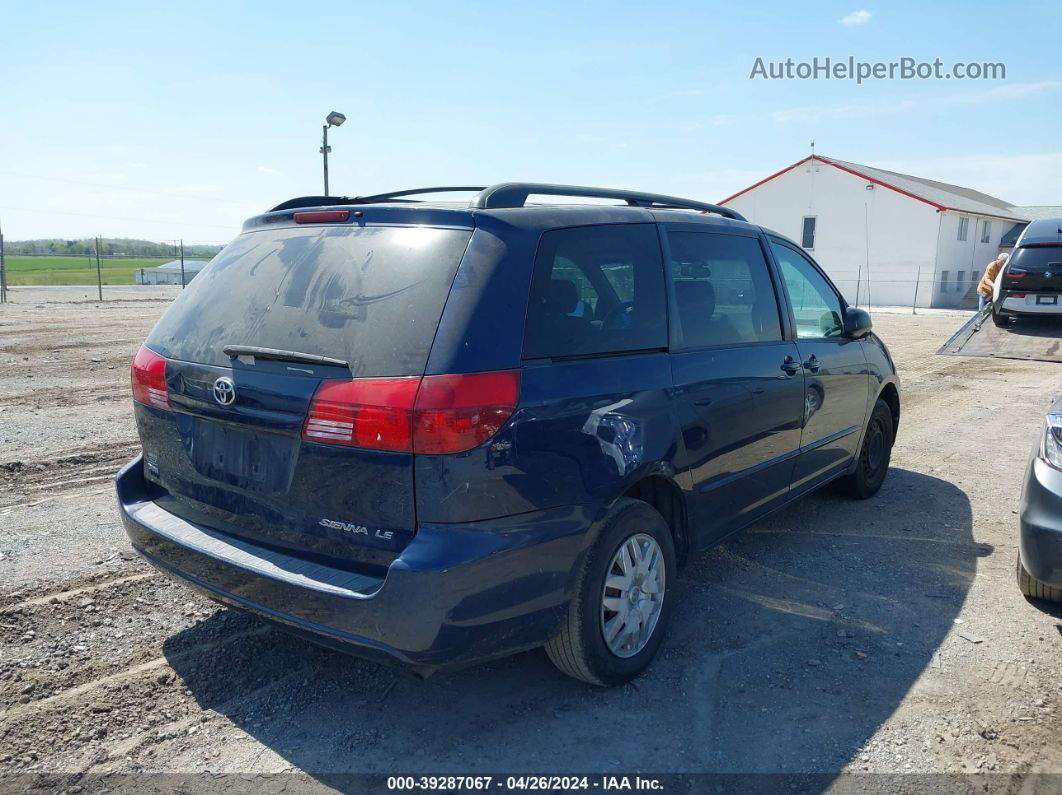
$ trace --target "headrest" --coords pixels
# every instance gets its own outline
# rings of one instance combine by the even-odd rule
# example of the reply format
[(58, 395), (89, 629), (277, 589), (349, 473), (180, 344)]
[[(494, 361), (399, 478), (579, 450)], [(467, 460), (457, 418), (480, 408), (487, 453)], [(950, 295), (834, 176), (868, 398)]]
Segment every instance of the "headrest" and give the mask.
[(710, 315), (714, 312), (716, 300), (714, 288), (710, 282), (703, 280), (679, 280), (674, 283), (676, 301), (680, 309), (697, 309)]
[(579, 301), (578, 290), (576, 284), (569, 280), (551, 279), (549, 305), (552, 310), (564, 314), (569, 314), (577, 309)]

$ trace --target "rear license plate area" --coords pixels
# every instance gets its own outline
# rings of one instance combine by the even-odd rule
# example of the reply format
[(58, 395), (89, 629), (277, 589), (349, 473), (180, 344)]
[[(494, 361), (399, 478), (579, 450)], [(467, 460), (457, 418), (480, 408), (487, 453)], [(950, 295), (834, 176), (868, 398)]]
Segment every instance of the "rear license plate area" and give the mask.
[(1056, 295), (1047, 296), (1041, 295), (1036, 296), (1036, 304), (1041, 305), (1058, 306), (1058, 296)]
[(250, 491), (262, 493), (281, 493), (286, 491), (294, 466), (298, 441), (283, 435), (250, 431), (207, 420), (197, 419), (193, 431), (193, 443), (190, 450), (193, 466), (198, 474), (209, 479)]

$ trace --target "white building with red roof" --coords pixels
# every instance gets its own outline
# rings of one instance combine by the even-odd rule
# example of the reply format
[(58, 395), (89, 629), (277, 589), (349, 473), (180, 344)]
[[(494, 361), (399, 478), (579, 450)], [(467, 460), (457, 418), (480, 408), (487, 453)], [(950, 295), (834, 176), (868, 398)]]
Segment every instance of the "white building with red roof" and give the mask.
[(789, 236), (809, 251), (853, 304), (954, 307), (977, 305), (973, 292), (983, 270), (999, 251), (1001, 240), (1016, 226), (1029, 221), (1020, 210), (1004, 200), (967, 188), (813, 154), (719, 202), (742, 213), (752, 222)]

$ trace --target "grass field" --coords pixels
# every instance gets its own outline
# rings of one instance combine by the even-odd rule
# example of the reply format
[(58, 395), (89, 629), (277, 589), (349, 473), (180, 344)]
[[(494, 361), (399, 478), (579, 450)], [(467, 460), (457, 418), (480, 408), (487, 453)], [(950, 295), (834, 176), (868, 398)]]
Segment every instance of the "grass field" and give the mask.
[[(87, 257), (37, 256), (7, 256), (5, 259), (9, 285), (68, 285), (95, 284), (97, 279), (95, 259)], [(101, 261), (102, 280), (104, 285), (130, 285), (135, 283), (135, 272), (141, 268), (154, 268), (169, 261), (173, 258), (154, 258), (150, 259), (105, 259)]]

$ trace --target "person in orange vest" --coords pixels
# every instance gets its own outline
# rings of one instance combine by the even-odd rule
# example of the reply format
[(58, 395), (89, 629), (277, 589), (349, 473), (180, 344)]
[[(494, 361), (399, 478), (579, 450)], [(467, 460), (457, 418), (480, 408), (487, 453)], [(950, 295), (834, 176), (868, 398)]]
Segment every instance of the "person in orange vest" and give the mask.
[(989, 263), (977, 288), (979, 301), (978, 306), (978, 313), (983, 312), (987, 304), (992, 300), (995, 282), (999, 274), (1009, 257), (1008, 253), (1001, 253), (996, 259)]

